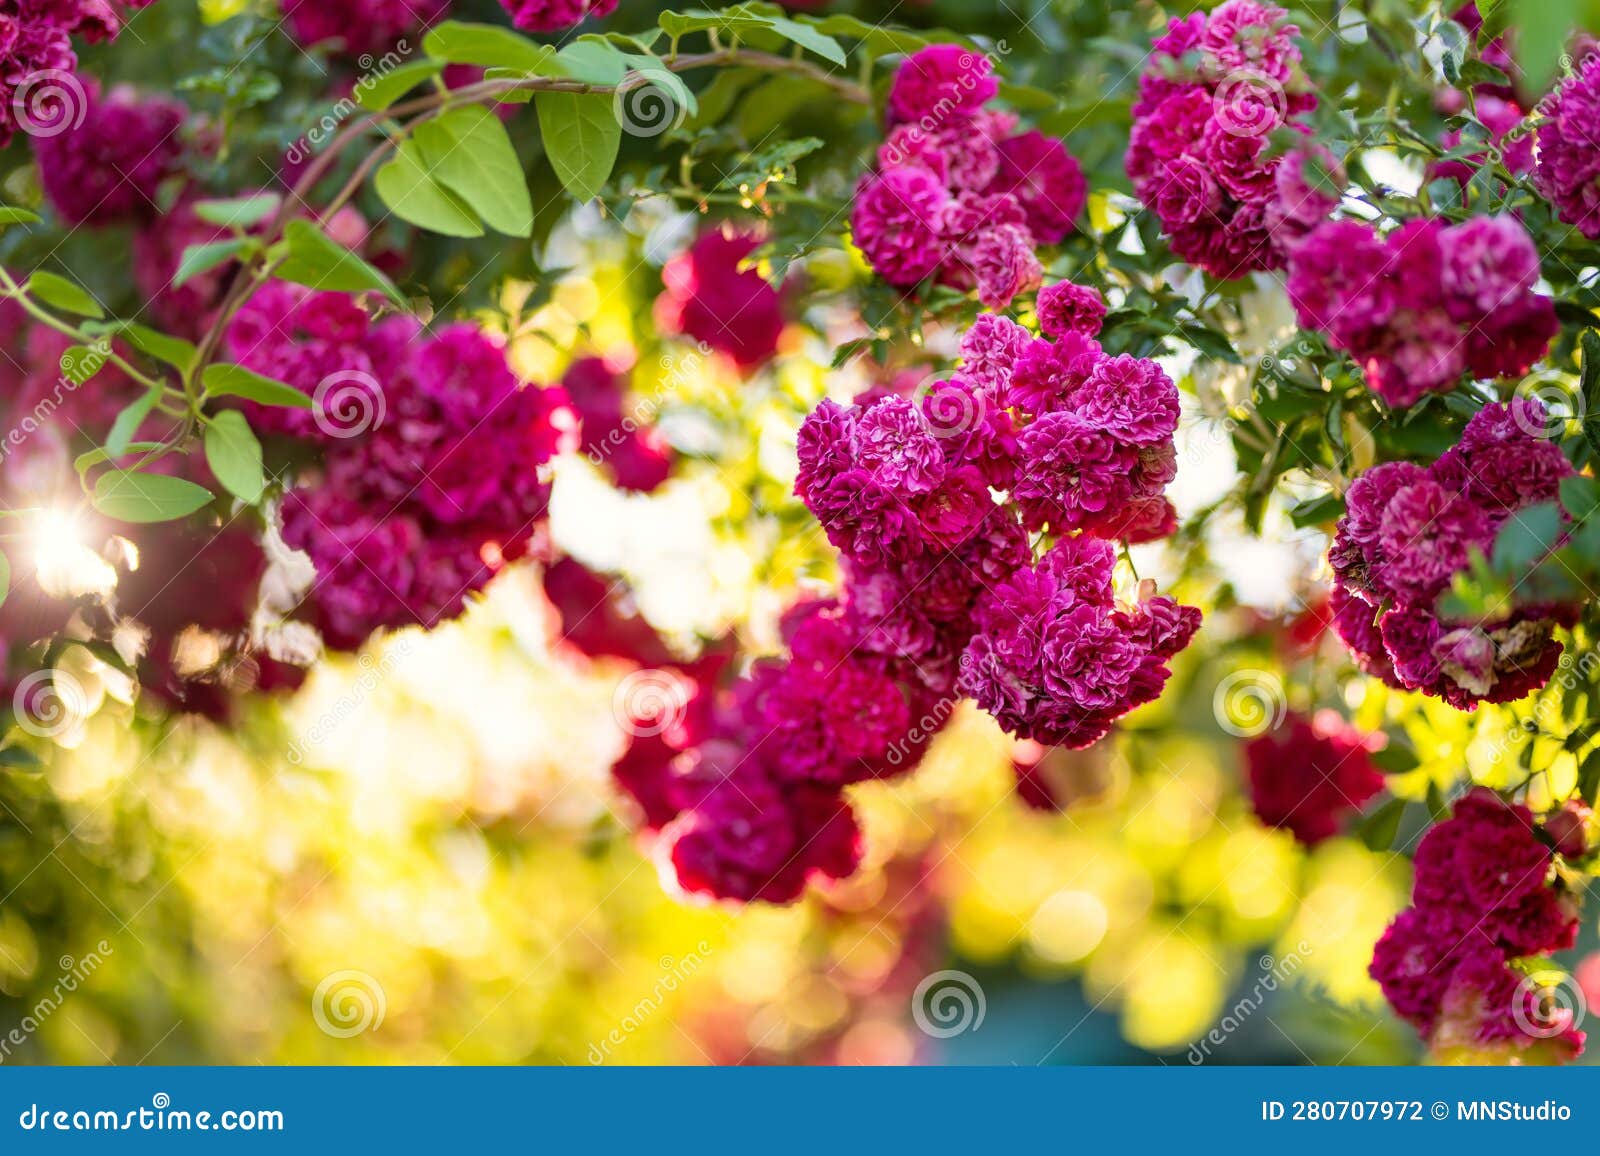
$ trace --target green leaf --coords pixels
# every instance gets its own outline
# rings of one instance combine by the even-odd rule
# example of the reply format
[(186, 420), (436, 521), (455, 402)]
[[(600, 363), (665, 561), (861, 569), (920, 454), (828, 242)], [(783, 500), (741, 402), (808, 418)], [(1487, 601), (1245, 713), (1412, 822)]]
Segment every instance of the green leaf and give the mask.
[(1204, 356), (1237, 365), (1242, 364), (1242, 360), (1229, 339), (1218, 331), (1197, 323), (1182, 323), (1177, 326), (1176, 336), (1191, 345)]
[(424, 51), (435, 60), (488, 67), (503, 67), (525, 74), (559, 78), (567, 75), (554, 50), (499, 26), (446, 20), (432, 28), (423, 39)]
[(81, 386), (93, 378), (108, 361), (107, 349), (78, 344), (70, 347), (63, 352), (59, 360), (59, 365), (64, 379), (76, 386)]
[(459, 197), (493, 229), (512, 236), (530, 236), (533, 224), (533, 211), (526, 178), (506, 129), (496, 113), (484, 106), (475, 104), (456, 109), (419, 125), (414, 136), (432, 178)]
[(1518, 62), (1524, 71), (1528, 88), (1537, 95), (1554, 75), (1569, 34), (1578, 23), (1583, 0), (1512, 0), (1510, 22), (1516, 29), (1515, 46)]
[(382, 75), (367, 76), (358, 81), (355, 91), (356, 102), (369, 111), (380, 112), (386, 109), (400, 97), (420, 83), (441, 73), (444, 68), (444, 60), (419, 60), (403, 64)]
[(260, 499), (265, 483), (261, 446), (243, 413), (236, 410), (225, 410), (215, 415), (206, 427), (204, 445), (207, 461), (218, 480), (233, 495), (248, 504), (254, 504)]
[(854, 16), (839, 14), (821, 18), (801, 17), (804, 21), (828, 36), (840, 36), (861, 41), (870, 55), (911, 54), (933, 42), (926, 36), (908, 30), (870, 24)]
[(1595, 479), (1580, 475), (1572, 475), (1560, 480), (1560, 499), (1562, 507), (1576, 521), (1582, 521), (1591, 515), (1600, 504), (1600, 484)]
[(9, 593), (11, 580), (11, 567), (8, 559), (4, 553), (0, 553), (0, 604), (4, 603), (5, 599)]
[(1369, 849), (1375, 851), (1389, 850), (1394, 845), (1407, 804), (1404, 799), (1393, 799), (1364, 819), (1359, 827), (1362, 840)]
[(133, 436), (160, 399), (162, 392), (160, 384), (148, 388), (145, 393), (122, 409), (114, 421), (106, 439), (105, 448), (110, 457), (115, 458), (125, 453)]
[(1581, 797), (1592, 805), (1600, 800), (1600, 747), (1589, 753), (1583, 760), (1579, 769), (1577, 786)]
[(26, 748), (19, 746), (0, 747), (0, 768), (16, 771), (40, 771), (44, 765), (37, 755)]
[(1289, 512), (1292, 523), (1298, 528), (1324, 524), (1341, 516), (1345, 509), (1344, 500), (1338, 495), (1330, 493), (1302, 500), (1292, 507)]
[(0, 206), (0, 226), (20, 223), (27, 224), (41, 221), (39, 215), (28, 210), (11, 206)]
[(184, 250), (172, 281), (172, 288), (179, 287), (198, 275), (235, 259), (247, 248), (255, 243), (243, 236), (188, 246)]
[(53, 307), (78, 315), (99, 319), (105, 318), (104, 310), (90, 294), (72, 281), (47, 271), (37, 271), (31, 276), (24, 289), (28, 294)]
[(399, 218), (428, 231), (450, 237), (476, 237), (484, 235), (484, 229), (473, 212), (458, 196), (434, 179), (415, 142), (408, 140), (400, 146), (393, 159), (378, 170), (373, 185), (383, 203)]
[(240, 365), (223, 363), (208, 366), (201, 377), (208, 397), (236, 396), (267, 405), (290, 408), (312, 409), (314, 405), (313, 399), (298, 389), (286, 383), (260, 375)]
[[(96, 447), (77, 456), (74, 461), (74, 469), (81, 475), (94, 466), (114, 459), (105, 447)], [(163, 448), (163, 444), (158, 442), (141, 441), (131, 442), (124, 449), (123, 454), (139, 454), (151, 452)]]
[(1371, 762), (1386, 774), (1398, 774), (1412, 771), (1420, 764), (1414, 749), (1404, 743), (1391, 739), (1385, 746), (1371, 755)]
[(1580, 391), (1584, 406), (1583, 435), (1596, 461), (1600, 461), (1600, 334), (1591, 328), (1584, 331), (1580, 336), (1581, 362)]
[(1492, 558), (1495, 573), (1504, 576), (1521, 576), (1553, 549), (1563, 533), (1563, 524), (1558, 507), (1554, 502), (1543, 502), (1523, 509), (1513, 514), (1501, 528), (1494, 543)]
[(314, 289), (348, 292), (380, 291), (396, 304), (404, 306), (406, 301), (388, 278), (357, 255), (331, 239), (315, 225), (303, 219), (289, 221), (285, 231), (289, 254), (273, 272), (278, 279), (307, 286)]
[(126, 323), (120, 327), (120, 335), (138, 351), (182, 371), (187, 371), (197, 355), (197, 349), (192, 343), (136, 323)]
[(541, 134), (546, 153), (558, 178), (572, 197), (582, 204), (596, 197), (612, 172), (620, 146), (622, 129), (614, 114), (612, 95), (550, 92), (539, 94), (536, 103)]
[(278, 210), (282, 200), (276, 193), (262, 192), (234, 198), (197, 201), (193, 207), (194, 213), (202, 220), (228, 228), (246, 228), (261, 223)]
[[(786, 39), (842, 67), (848, 65), (848, 58), (838, 42), (814, 26), (797, 22), (782, 14), (780, 10), (774, 10), (769, 14), (763, 14), (769, 28)], [(746, 4), (733, 11), (760, 12), (758, 6)]]
[(181, 478), (157, 474), (120, 470), (108, 470), (96, 479), (91, 501), (97, 510), (115, 520), (137, 524), (165, 522), (186, 516), (202, 508), (212, 500), (212, 495), (204, 488)]
[(593, 84), (613, 86), (620, 82), (628, 70), (628, 57), (610, 41), (602, 37), (587, 35), (560, 49), (558, 56), (572, 77)]

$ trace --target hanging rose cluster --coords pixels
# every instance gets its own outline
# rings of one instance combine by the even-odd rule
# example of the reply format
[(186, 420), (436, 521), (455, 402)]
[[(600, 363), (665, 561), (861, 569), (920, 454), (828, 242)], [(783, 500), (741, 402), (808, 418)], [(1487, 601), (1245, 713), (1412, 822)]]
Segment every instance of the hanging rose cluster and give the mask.
[[(843, 555), (845, 579), (839, 598), (804, 604), (785, 620), (786, 656), (759, 662), (729, 693), (712, 697), (696, 679), (680, 684), (678, 718), (701, 718), (705, 725), (671, 762), (643, 753), (654, 774), (641, 776), (637, 745), (619, 766), (619, 779), (660, 822), (664, 858), (684, 890), (726, 898), (783, 902), (797, 897), (811, 878), (849, 875), (860, 854), (858, 831), (842, 789), (868, 779), (890, 779), (911, 770), (963, 695), (973, 697), (1014, 733), (1046, 742), (1084, 746), (1103, 736), (1119, 716), (1159, 694), (1169, 674), (1167, 662), (1193, 635), (1200, 613), (1147, 592), (1136, 605), (1119, 605), (1113, 595), (1113, 545), (1093, 535), (1140, 522), (1100, 500), (1108, 494), (1124, 504), (1159, 496), (1134, 489), (1171, 472), (1160, 468), (1111, 488), (1094, 471), (1121, 452), (1123, 473), (1136, 476), (1141, 453), (1168, 461), (1177, 414), (1176, 390), (1152, 363), (1101, 355), (1091, 336), (1067, 322), (1097, 329), (1104, 305), (1076, 286), (1047, 292), (1041, 311), (1079, 359), (1053, 375), (1051, 391), (1018, 395), (1012, 389), (1019, 359), (1050, 358), (1053, 347), (1005, 318), (985, 315), (965, 338), (962, 370), (918, 398), (880, 392), (849, 408), (824, 401), (800, 430), (797, 490)], [(1083, 470), (1072, 471), (1054, 442), (1052, 484), (1067, 490), (1093, 488), (1092, 516), (1062, 515), (1085, 508), (1075, 496), (1046, 503), (1043, 483), (1026, 504), (1013, 493), (1038, 468), (1027, 447), (1029, 431), (1048, 415), (1072, 417), (1084, 439), (1103, 437)], [(1036, 561), (1027, 527), (1050, 530), (1057, 541)]]
[(1085, 182), (1079, 165), (1062, 143), (1033, 130), (1018, 133), (1014, 115), (984, 107), (999, 92), (990, 61), (975, 51), (955, 45), (933, 45), (909, 57), (897, 72), (888, 99), (889, 136), (878, 152), (878, 171), (864, 177), (857, 188), (852, 214), (853, 239), (877, 274), (892, 286), (909, 289), (929, 278), (965, 290), (976, 288), (983, 305), (998, 310), (1037, 285), (1043, 273), (1035, 249), (1064, 240), (1085, 205)]
[(1452, 817), (1431, 829), (1417, 848), (1412, 905), (1399, 915), (1377, 944), (1369, 971), (1396, 1012), (1414, 1026), (1433, 1049), (1541, 1051), (1556, 1059), (1572, 1059), (1583, 1050), (1584, 1033), (1577, 1030), (1571, 1010), (1551, 1006), (1544, 988), (1511, 963), (1574, 947), (1578, 930), (1577, 901), (1553, 877), (1553, 851), (1524, 805), (1507, 803), (1481, 787), (1457, 802)]
[(1469, 421), (1458, 445), (1429, 467), (1407, 462), (1384, 463), (1367, 471), (1352, 484), (1329, 556), (1335, 575), (1335, 629), (1366, 671), (1396, 688), (1424, 691), (1460, 708), (1518, 700), (1546, 683), (1558, 663), (1562, 645), (1552, 637), (1556, 625), (1572, 625), (1577, 609), (1569, 606), (1521, 606), (1497, 623), (1455, 622), (1440, 616), (1434, 606), (1455, 575), (1468, 567), (1473, 549), (1489, 554), (1499, 529), (1522, 508), (1557, 498), (1561, 480), (1575, 472), (1557, 444), (1538, 436), (1548, 421), (1543, 406), (1533, 398), (1487, 406)]
[(1211, 12), (1171, 20), (1167, 34), (1155, 40), (1150, 64), (1141, 77), (1125, 168), (1141, 201), (1158, 217), (1174, 251), (1187, 262), (1221, 278), (1235, 278), (1254, 270), (1281, 268), (1292, 242), (1331, 211), (1339, 199), (1331, 189), (1320, 189), (1304, 174), (1304, 155), (1269, 156), (1269, 135), (1284, 125), (1309, 133), (1300, 117), (1316, 107), (1316, 98), (1301, 72), (1296, 26), (1284, 23), (1286, 10), (1251, 0), (1229, 0)]
[(1409, 407), (1430, 392), (1449, 392), (1466, 372), (1477, 378), (1524, 375), (1545, 353), (1560, 327), (1552, 300), (1535, 290), (1541, 271), (1537, 249), (1521, 224), (1511, 216), (1477, 217), (1453, 226), (1436, 219), (1410, 221), (1382, 238), (1370, 224), (1352, 221), (1326, 221), (1292, 249), (1287, 284), (1301, 325), (1323, 330), (1363, 366), (1369, 385), (1393, 407)]
[(546, 514), (550, 485), (541, 466), (576, 442), (577, 422), (561, 390), (523, 385), (507, 364), (503, 342), (468, 323), (450, 324), (425, 337), (408, 316), (374, 322), (353, 297), (274, 283), (256, 295), (231, 323), (225, 343), (234, 360), (296, 386), (314, 399), (312, 410), (250, 406), (256, 428), (293, 437), (321, 454), (321, 467), (284, 496), (283, 538), (310, 556), (318, 575), (307, 602), (329, 645), (353, 649), (376, 629), (418, 625), (430, 628), (461, 613), (466, 597), (482, 588), (504, 563), (526, 555)]

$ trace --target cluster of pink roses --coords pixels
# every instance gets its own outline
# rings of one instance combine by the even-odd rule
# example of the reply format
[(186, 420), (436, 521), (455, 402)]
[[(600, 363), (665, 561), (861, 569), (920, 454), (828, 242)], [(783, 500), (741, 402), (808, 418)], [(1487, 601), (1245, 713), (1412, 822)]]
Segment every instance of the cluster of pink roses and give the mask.
[(1437, 219), (1411, 220), (1383, 238), (1370, 224), (1346, 220), (1325, 222), (1292, 248), (1288, 285), (1301, 325), (1326, 330), (1335, 346), (1347, 351), (1362, 364), (1369, 385), (1394, 407), (1408, 407), (1430, 392), (1450, 391), (1465, 372), (1481, 378), (1522, 375), (1543, 356), (1560, 327), (1552, 300), (1534, 289), (1540, 275), (1539, 253), (1524, 228), (1512, 216), (1476, 217), (1452, 226)]
[(933, 45), (909, 57), (897, 72), (888, 100), (889, 136), (878, 152), (879, 170), (864, 177), (857, 188), (852, 214), (853, 239), (878, 275), (895, 287), (910, 288), (931, 277), (964, 290), (976, 288), (983, 305), (998, 310), (1037, 285), (1043, 273), (1035, 249), (1060, 242), (1070, 232), (1085, 203), (1085, 182), (1079, 165), (1062, 143), (1033, 130), (1017, 133), (1014, 115), (984, 107), (999, 91), (988, 59), (957, 45)]
[(558, 452), (576, 444), (578, 423), (562, 391), (521, 384), (507, 363), (503, 342), (469, 324), (448, 324), (427, 337), (409, 316), (374, 322), (355, 298), (275, 283), (260, 291), (231, 323), (224, 341), (233, 360), (296, 386), (314, 400), (311, 410), (247, 405), (256, 428), (292, 437), (321, 451), (321, 476), (306, 474), (283, 501), (284, 540), (309, 554), (319, 574), (308, 601), (326, 640), (333, 647), (356, 647), (376, 629), (420, 624), (429, 628), (460, 613), (466, 597), (481, 588), (505, 563), (527, 554), (546, 512), (550, 485), (540, 468)]
[(1255, 270), (1281, 268), (1292, 241), (1329, 214), (1339, 198), (1306, 178), (1304, 153), (1269, 155), (1269, 134), (1285, 125), (1308, 132), (1299, 117), (1315, 108), (1316, 99), (1301, 75), (1296, 26), (1284, 23), (1285, 10), (1253, 0), (1229, 0), (1211, 12), (1171, 20), (1167, 33), (1154, 42), (1151, 63), (1141, 77), (1125, 165), (1138, 197), (1160, 220), (1178, 257), (1216, 276), (1230, 279)]
[(1526, 981), (1510, 962), (1574, 947), (1578, 928), (1575, 899), (1552, 880), (1552, 853), (1526, 806), (1507, 803), (1481, 787), (1457, 802), (1452, 817), (1429, 830), (1416, 851), (1412, 905), (1400, 914), (1377, 943), (1370, 969), (1392, 1007), (1436, 1049), (1509, 1050), (1523, 1056), (1536, 1049), (1561, 1059), (1571, 1059), (1583, 1050), (1584, 1033), (1577, 1028), (1571, 1009), (1548, 1007), (1538, 986)]
[(1474, 550), (1489, 554), (1501, 526), (1527, 506), (1557, 498), (1561, 480), (1575, 472), (1558, 445), (1539, 436), (1547, 416), (1538, 400), (1526, 399), (1488, 406), (1470, 420), (1457, 446), (1427, 468), (1410, 462), (1384, 463), (1365, 472), (1352, 484), (1329, 558), (1336, 580), (1333, 598), (1336, 631), (1367, 671), (1392, 686), (1432, 694), (1464, 710), (1483, 702), (1515, 702), (1546, 683), (1562, 653), (1552, 631), (1575, 620), (1576, 608), (1569, 606), (1520, 606), (1501, 623), (1455, 622), (1440, 617), (1435, 605), (1456, 574), (1468, 568)]

